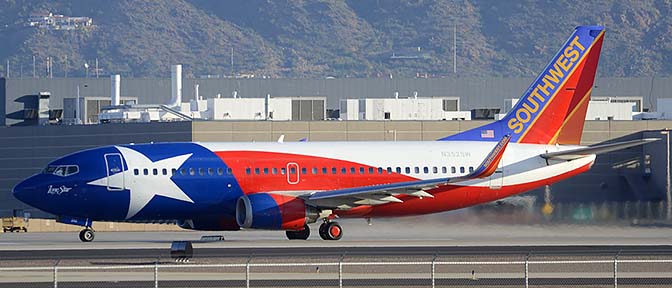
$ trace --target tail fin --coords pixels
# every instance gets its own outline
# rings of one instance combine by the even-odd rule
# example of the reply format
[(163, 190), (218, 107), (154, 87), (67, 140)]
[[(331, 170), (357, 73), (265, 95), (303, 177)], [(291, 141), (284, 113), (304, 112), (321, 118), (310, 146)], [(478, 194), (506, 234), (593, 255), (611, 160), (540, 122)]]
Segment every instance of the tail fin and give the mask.
[(570, 37), (553, 59), (531, 85), (508, 114), (502, 119), (492, 123), (443, 138), (438, 140), (496, 141), (509, 133), (512, 137), (511, 142), (520, 143), (551, 144), (579, 144), (602, 45), (604, 30), (603, 26), (578, 26)]

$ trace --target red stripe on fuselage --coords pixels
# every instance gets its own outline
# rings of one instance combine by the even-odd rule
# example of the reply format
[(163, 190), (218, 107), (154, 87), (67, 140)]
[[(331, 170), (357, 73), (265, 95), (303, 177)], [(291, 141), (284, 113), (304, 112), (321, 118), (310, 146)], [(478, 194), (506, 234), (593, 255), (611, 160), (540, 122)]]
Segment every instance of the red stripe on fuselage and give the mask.
[(353, 218), (370, 217), (389, 217), (419, 215), (454, 210), (489, 202), (507, 197), (560, 181), (588, 171), (593, 163), (591, 162), (577, 169), (552, 177), (537, 181), (514, 185), (504, 186), (499, 189), (489, 189), (488, 187), (470, 186), (448, 185), (439, 187), (428, 192), (434, 195), (434, 198), (406, 198), (403, 203), (391, 203), (375, 206), (359, 206), (349, 210), (339, 210), (335, 212), (339, 217)]
[[(360, 163), (323, 157), (286, 153), (251, 151), (219, 151), (214, 153), (219, 157), (233, 170), (233, 174), (245, 194), (261, 192), (283, 191), (330, 190), (418, 180), (416, 178), (396, 173), (388, 173), (385, 167), (380, 167), (384, 170), (382, 174), (377, 173), (379, 168)], [(292, 162), (298, 165), (297, 174), (288, 175), (289, 171), (286, 166)], [(281, 168), (286, 168), (286, 174), (280, 174)], [(369, 168), (373, 168), (375, 173), (369, 173)], [(317, 173), (313, 175), (313, 168), (317, 168)], [(250, 174), (246, 173), (246, 168), (250, 168)], [(268, 174), (264, 173), (264, 168), (268, 168)], [(277, 174), (273, 174), (273, 168), (277, 169)], [(327, 169), (327, 173), (323, 175), (323, 168)], [(336, 168), (336, 174), (332, 173), (332, 168)], [(346, 174), (342, 173), (342, 168), (346, 168)], [(356, 173), (350, 172), (353, 167)], [(302, 174), (304, 168), (306, 169), (306, 173)], [(256, 169), (259, 169), (259, 174), (256, 174)], [(364, 173), (360, 172), (363, 167)]]

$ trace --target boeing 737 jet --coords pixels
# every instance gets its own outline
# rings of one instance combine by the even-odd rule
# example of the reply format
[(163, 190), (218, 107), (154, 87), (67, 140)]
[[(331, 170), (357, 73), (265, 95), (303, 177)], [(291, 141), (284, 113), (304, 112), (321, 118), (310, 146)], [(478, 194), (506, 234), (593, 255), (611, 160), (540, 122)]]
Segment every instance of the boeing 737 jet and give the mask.
[(83, 226), (79, 239), (86, 242), (94, 240), (93, 221), (175, 221), (185, 229), (227, 231), (245, 229), (285, 230), (288, 239), (307, 239), (311, 233), (308, 224), (320, 221), (319, 236), (326, 240), (339, 240), (343, 235), (343, 228), (334, 220), (352, 217), (389, 217), (426, 214), (463, 208), (504, 198), (566, 179), (589, 170), (598, 154), (643, 144), (653, 140), (647, 139), (585, 147), (579, 145), (604, 35), (604, 28), (599, 26), (579, 26), (504, 118), (486, 125), (434, 141), (364, 142), (165, 143), (107, 146), (74, 153), (53, 161), (41, 172), (14, 186), (13, 195), (22, 202), (57, 216), (59, 222)]

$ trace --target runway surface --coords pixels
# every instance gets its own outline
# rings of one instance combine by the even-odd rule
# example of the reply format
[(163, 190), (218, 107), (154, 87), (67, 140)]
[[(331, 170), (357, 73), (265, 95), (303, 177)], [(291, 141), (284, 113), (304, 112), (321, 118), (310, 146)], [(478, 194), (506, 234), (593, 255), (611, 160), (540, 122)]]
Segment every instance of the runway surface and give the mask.
[[(475, 223), (448, 224), (428, 221), (423, 217), (376, 221), (371, 226), (362, 220), (348, 220), (340, 221), (345, 230), (344, 239), (337, 241), (323, 241), (314, 232), (308, 241), (295, 240), (289, 242), (282, 231), (251, 231), (217, 232), (190, 231), (178, 232), (98, 232), (93, 243), (83, 243), (78, 240), (76, 232), (42, 233), (10, 233), (0, 234), (0, 257), (51, 258), (134, 256), (139, 257), (151, 257), (166, 256), (172, 241), (180, 240), (193, 241), (196, 254), (200, 256), (215, 255), (245, 257), (252, 255), (334, 255), (364, 253), (381, 254), (398, 253), (406, 255), (460, 254), (469, 255), (525, 254), (546, 252), (582, 254), (586, 253), (611, 254), (625, 251), (655, 255), (661, 253), (666, 254), (672, 242), (672, 229), (656, 227), (552, 225), (527, 226), (523, 225), (499, 225)], [(223, 235), (226, 240), (215, 242), (200, 242), (203, 235)], [(318, 225), (312, 224), (311, 229), (315, 231)]]
[[(437, 287), (519, 287), (525, 284), (523, 260), (531, 260), (529, 285), (564, 287), (590, 285), (595, 287), (612, 286), (614, 282), (613, 258), (619, 257), (619, 285), (635, 286), (671, 287), (672, 280), (672, 229), (663, 227), (602, 226), (584, 225), (544, 225), (534, 226), (473, 223), (448, 224), (423, 218), (375, 221), (371, 227), (361, 220), (340, 221), (346, 232), (341, 241), (325, 241), (313, 234), (308, 241), (287, 241), (283, 232), (274, 231), (202, 232), (98, 232), (93, 243), (80, 243), (76, 233), (0, 233), (0, 269), (38, 268), (42, 270), (17, 270), (0, 274), (0, 287), (53, 287), (54, 267), (60, 267), (58, 274), (59, 287), (153, 287), (155, 274), (160, 287), (245, 287), (247, 278), (251, 287), (338, 287), (340, 277), (344, 287), (429, 287), (433, 276)], [(194, 241), (194, 256), (190, 262), (177, 264), (170, 258), (169, 247), (174, 240)], [(203, 235), (223, 235), (226, 240), (214, 242), (200, 241)], [(409, 261), (423, 264), (388, 265), (383, 263)], [(563, 263), (564, 261), (596, 260), (600, 263)], [(431, 261), (443, 262), (433, 273)], [(467, 262), (472, 264), (446, 264), (452, 261)], [(252, 265), (247, 276), (244, 263)], [(299, 266), (272, 266), (276, 264), (295, 264)], [(95, 271), (76, 267), (97, 267)], [(158, 272), (154, 274), (154, 265), (159, 265)], [(503, 262), (496, 265), (480, 262)], [(658, 262), (637, 263), (641, 260)], [(339, 273), (339, 260), (343, 264)]]

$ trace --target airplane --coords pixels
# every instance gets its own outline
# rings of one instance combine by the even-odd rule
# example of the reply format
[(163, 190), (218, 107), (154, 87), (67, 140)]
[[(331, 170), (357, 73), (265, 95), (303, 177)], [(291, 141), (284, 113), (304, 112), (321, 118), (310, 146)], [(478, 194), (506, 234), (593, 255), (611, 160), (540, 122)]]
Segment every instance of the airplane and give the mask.
[(602, 26), (579, 26), (526, 91), (511, 111), (500, 120), (434, 141), (344, 142), (197, 143), (193, 142), (113, 145), (76, 152), (49, 163), (43, 171), (24, 180), (13, 188), (13, 195), (20, 201), (56, 216), (58, 222), (83, 226), (78, 238), (85, 243), (94, 240), (93, 221), (126, 221), (130, 222), (175, 221), (184, 229), (228, 231), (247, 229), (285, 230), (288, 239), (309, 239), (309, 224), (321, 221), (317, 234), (324, 240), (342, 239), (343, 229), (335, 219), (353, 218), (392, 217), (427, 214), (463, 208), (504, 198), (557, 182), (588, 171), (599, 154), (644, 144), (658, 139), (645, 139), (589, 146), (579, 146), (604, 35)]

